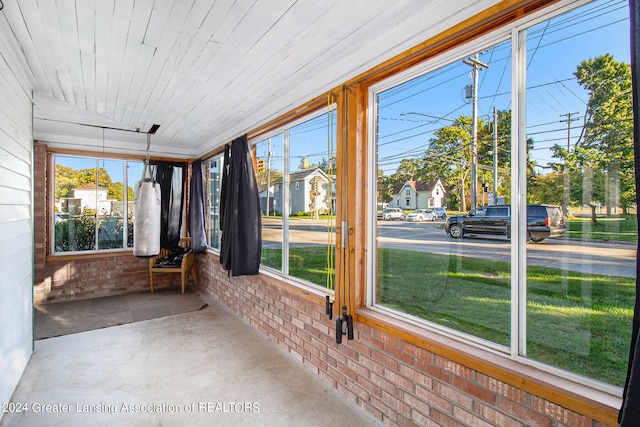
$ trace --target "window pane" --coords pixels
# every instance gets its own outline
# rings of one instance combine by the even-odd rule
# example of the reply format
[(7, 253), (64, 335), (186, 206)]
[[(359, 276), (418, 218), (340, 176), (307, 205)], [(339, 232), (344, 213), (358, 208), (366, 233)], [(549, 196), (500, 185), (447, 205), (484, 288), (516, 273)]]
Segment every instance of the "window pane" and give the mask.
[(124, 193), (124, 161), (114, 160), (99, 160), (98, 177), (97, 207), (98, 231), (98, 249), (105, 249), (122, 248), (124, 243), (125, 196)]
[[(511, 43), (507, 41), (457, 60), (404, 83), (378, 93), (377, 98), (378, 113), (376, 142), (377, 158), (377, 274), (376, 303), (395, 310), (505, 346), (510, 344), (511, 291), (510, 286), (510, 175)], [(466, 215), (471, 208), (502, 204), (502, 211), (491, 217), (484, 217), (485, 210), (476, 211), (477, 215)], [(432, 208), (434, 215), (420, 213), (425, 208)]]
[[(618, 386), (624, 385), (635, 294), (635, 251), (637, 240), (633, 155), (630, 59), (628, 5), (626, 1), (596, 1), (527, 30), (527, 112), (528, 162), (533, 167), (528, 170), (528, 202), (554, 205), (539, 212), (529, 212), (529, 228), (538, 227), (540, 236), (531, 235), (532, 243), (527, 246), (527, 296), (526, 355), (531, 358)], [(544, 237), (562, 221), (566, 221), (567, 231), (558, 236)]]
[(262, 236), (263, 234), (261, 264), (278, 270), (282, 270), (283, 228), (283, 176), (284, 154), (283, 135), (279, 134), (271, 138), (260, 142), (255, 145), (256, 161), (258, 165), (257, 170), (257, 178), (259, 190), (260, 204), (263, 216), (262, 221), (263, 225)]
[(55, 220), (54, 234), (55, 252), (60, 252), (94, 250), (96, 241), (96, 203), (97, 195), (96, 168), (96, 159), (56, 156), (54, 160), (54, 186), (55, 200), (54, 204)]
[(208, 162), (207, 166), (208, 174), (208, 204), (209, 208), (208, 231), (209, 246), (216, 249), (220, 249), (222, 231), (220, 227), (220, 194), (222, 182), (222, 176), (224, 165), (224, 156), (219, 156)]
[(54, 236), (54, 252), (83, 251), (101, 249), (123, 248), (126, 242), (127, 247), (133, 247), (133, 183), (142, 176), (142, 162), (61, 156), (55, 156), (54, 161), (55, 170), (54, 175), (55, 198), (54, 207), (55, 217)]
[(126, 177), (127, 181), (127, 191), (126, 195), (127, 205), (127, 220), (126, 224), (127, 228), (127, 247), (133, 248), (133, 228), (134, 224), (133, 220), (134, 210), (134, 189), (135, 183), (143, 179), (143, 173), (144, 163), (136, 161), (126, 161), (127, 175)]
[(335, 110), (329, 114), (324, 114), (297, 125), (290, 130), (289, 181), (289, 225), (288, 234), (289, 256), (289, 274), (321, 286), (333, 284), (333, 265), (335, 246), (335, 217), (333, 208), (335, 191)]

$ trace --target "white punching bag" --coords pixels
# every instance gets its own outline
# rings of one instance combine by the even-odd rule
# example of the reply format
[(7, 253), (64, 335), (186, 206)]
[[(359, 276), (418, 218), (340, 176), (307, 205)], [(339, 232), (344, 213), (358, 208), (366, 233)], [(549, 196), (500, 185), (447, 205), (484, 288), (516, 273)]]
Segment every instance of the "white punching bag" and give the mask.
[(140, 257), (148, 257), (157, 255), (160, 251), (161, 209), (161, 192), (159, 183), (146, 178), (147, 166), (145, 163), (145, 178), (134, 185), (134, 228), (133, 233), (134, 251), (134, 255)]

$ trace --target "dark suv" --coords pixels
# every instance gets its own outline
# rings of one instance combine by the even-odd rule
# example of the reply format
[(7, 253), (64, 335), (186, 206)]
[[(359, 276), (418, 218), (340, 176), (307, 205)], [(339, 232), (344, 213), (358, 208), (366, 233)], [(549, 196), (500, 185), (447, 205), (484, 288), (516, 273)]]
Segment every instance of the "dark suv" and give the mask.
[[(461, 238), (465, 235), (503, 235), (510, 239), (511, 231), (511, 223), (510, 206), (492, 206), (480, 207), (470, 211), (465, 215), (458, 215), (447, 218), (445, 229), (452, 238)], [(560, 207), (546, 204), (527, 205), (527, 226), (528, 240), (535, 242), (540, 242), (546, 238), (563, 235), (566, 231), (566, 223)]]

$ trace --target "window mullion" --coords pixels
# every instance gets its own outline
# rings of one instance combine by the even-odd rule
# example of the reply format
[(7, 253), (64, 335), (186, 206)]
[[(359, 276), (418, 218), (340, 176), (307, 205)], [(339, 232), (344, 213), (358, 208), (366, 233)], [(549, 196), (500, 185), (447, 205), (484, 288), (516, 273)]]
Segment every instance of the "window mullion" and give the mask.
[(123, 213), (122, 217), (123, 225), (123, 238), (122, 247), (126, 249), (128, 246), (128, 190), (128, 161), (124, 161), (123, 164)]
[(99, 200), (98, 196), (99, 190), (99, 172), (100, 174), (99, 167), (100, 159), (96, 158), (95, 179), (95, 211), (94, 215), (95, 221), (94, 219), (95, 225), (94, 231), (95, 237), (95, 243), (94, 250), (100, 250), (99, 243), (99, 219), (98, 212)]
[(288, 128), (283, 131), (283, 160), (282, 195), (282, 270), (283, 274), (289, 274), (289, 231), (290, 199), (290, 190), (289, 186), (290, 182), (290, 169), (289, 165), (290, 157), (290, 130)]
[(526, 289), (527, 285), (526, 270), (526, 194), (526, 137), (526, 31), (518, 31), (514, 29), (512, 33), (512, 73), (513, 77), (512, 84), (513, 107), (511, 130), (512, 174), (511, 178), (512, 182), (511, 220), (512, 224), (511, 272), (511, 356), (526, 355)]

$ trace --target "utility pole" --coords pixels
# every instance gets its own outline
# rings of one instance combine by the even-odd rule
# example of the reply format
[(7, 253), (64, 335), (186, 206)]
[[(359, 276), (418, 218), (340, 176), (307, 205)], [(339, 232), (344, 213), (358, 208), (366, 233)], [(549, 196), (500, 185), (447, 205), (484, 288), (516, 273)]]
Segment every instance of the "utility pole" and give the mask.
[(494, 105), (494, 114), (493, 151), (493, 201), (494, 205), (498, 205), (498, 114), (497, 109)]
[(269, 138), (268, 143), (268, 151), (267, 156), (268, 154), (267, 169), (267, 189), (266, 194), (267, 192), (266, 203), (266, 217), (270, 216), (270, 192), (271, 182), (270, 184), (271, 178), (271, 159), (272, 155), (271, 148), (271, 142), (272, 142), (271, 138)]
[(567, 119), (565, 120), (560, 120), (560, 122), (567, 122), (568, 129), (567, 138), (567, 152), (571, 151), (570, 150), (571, 127), (571, 122), (579, 120), (579, 118), (577, 117), (571, 117), (578, 114), (578, 112), (572, 113), (568, 112), (570, 113), (559, 115), (562, 117), (567, 117)]
[(463, 60), (463, 63), (472, 67), (473, 71), (472, 98), (472, 122), (471, 165), (471, 170), (470, 199), (471, 209), (477, 208), (477, 174), (478, 158), (477, 135), (477, 109), (478, 87), (478, 71), (482, 70), (490, 66), (479, 61), (477, 52), (475, 56)]
[[(568, 167), (566, 163), (563, 172), (563, 187), (562, 208), (565, 215), (568, 216), (568, 211), (570, 199), (570, 177)], [(560, 122), (567, 122), (567, 154), (571, 153), (570, 152), (571, 138), (571, 122), (580, 119), (577, 117), (571, 117), (578, 114), (578, 112), (572, 113), (570, 112), (559, 116), (568, 118), (565, 120), (560, 120)]]

